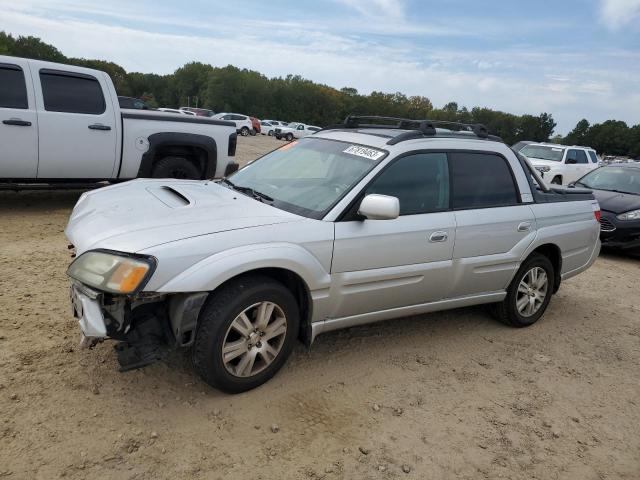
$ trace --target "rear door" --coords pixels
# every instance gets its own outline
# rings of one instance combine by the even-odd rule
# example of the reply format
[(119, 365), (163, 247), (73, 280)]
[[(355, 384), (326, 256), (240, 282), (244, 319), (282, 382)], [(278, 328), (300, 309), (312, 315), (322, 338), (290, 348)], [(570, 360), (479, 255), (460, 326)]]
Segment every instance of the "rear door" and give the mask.
[(585, 151), (581, 149), (568, 149), (565, 161), (567, 174), (562, 184), (567, 184), (576, 181), (591, 170), (587, 156)]
[(103, 75), (95, 76), (77, 72), (39, 68), (33, 72), (40, 88), (36, 88), (36, 99), (38, 104), (39, 142), (39, 157), (38, 178), (43, 179), (67, 178), (72, 179), (107, 179), (113, 177), (117, 157), (119, 153), (115, 113), (106, 80)]
[(496, 153), (453, 152), (449, 154), (452, 182), (452, 206), (455, 212), (456, 238), (453, 256), (455, 281), (450, 298), (501, 291), (505, 289), (518, 267), (521, 254), (535, 237), (536, 225), (534, 214), (529, 205), (523, 204), (508, 160)]
[[(449, 178), (446, 153), (414, 153), (395, 160), (365, 189), (362, 196), (375, 193), (398, 197), (400, 204), (400, 216), (392, 220), (372, 220), (352, 219), (336, 222), (334, 252), (332, 266), (332, 296), (335, 300), (332, 317), (342, 317), (437, 301), (445, 296), (451, 283), (451, 261), (455, 236), (455, 221), (453, 212), (449, 211)], [(361, 200), (356, 201), (355, 210)]]
[(38, 125), (33, 88), (28, 61), (12, 58), (9, 63), (0, 63), (0, 178), (27, 178), (32, 179), (36, 177), (38, 160)]

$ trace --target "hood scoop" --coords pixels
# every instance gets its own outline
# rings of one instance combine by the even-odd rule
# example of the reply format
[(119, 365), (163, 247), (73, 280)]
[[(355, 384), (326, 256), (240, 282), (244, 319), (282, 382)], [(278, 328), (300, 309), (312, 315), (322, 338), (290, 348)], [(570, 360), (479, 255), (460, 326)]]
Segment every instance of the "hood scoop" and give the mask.
[(169, 208), (178, 208), (188, 206), (191, 204), (190, 200), (182, 193), (170, 186), (161, 186), (159, 187), (150, 187), (146, 190)]

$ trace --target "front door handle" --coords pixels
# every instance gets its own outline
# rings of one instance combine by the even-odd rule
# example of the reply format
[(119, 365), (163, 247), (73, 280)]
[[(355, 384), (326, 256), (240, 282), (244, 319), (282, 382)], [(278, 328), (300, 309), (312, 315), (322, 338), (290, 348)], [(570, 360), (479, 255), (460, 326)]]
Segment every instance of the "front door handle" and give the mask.
[(437, 231), (432, 233), (429, 237), (429, 242), (444, 242), (448, 239), (448, 235), (447, 232), (443, 231)]
[(24, 121), (20, 119), (10, 119), (8, 120), (3, 120), (3, 124), (7, 125), (18, 126), (30, 126), (33, 124), (32, 123), (28, 121)]
[(531, 223), (529, 222), (523, 222), (519, 224), (517, 228), (518, 232), (525, 232), (529, 231), (531, 227)]
[(88, 126), (89, 129), (96, 130), (108, 131), (111, 130), (111, 127), (106, 125), (100, 124), (93, 124)]

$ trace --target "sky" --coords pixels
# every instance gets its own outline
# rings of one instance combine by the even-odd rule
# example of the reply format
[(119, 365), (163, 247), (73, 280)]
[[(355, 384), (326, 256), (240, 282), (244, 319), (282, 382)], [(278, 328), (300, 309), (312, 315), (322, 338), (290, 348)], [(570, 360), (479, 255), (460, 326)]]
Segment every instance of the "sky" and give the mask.
[(189, 61), (198, 61), (218, 66), (232, 65), (256, 70), (270, 77), (294, 74), (338, 88), (353, 87), (365, 94), (375, 90), (427, 96), (437, 108), (453, 100), (466, 107), (482, 106), (518, 114), (550, 112), (558, 122), (556, 133), (567, 134), (582, 117), (594, 123), (614, 118), (633, 124), (640, 123), (640, 0), (358, 0), (180, 0), (0, 0), (0, 29), (15, 35), (35, 35), (56, 46), (67, 56), (104, 59), (118, 63), (127, 70), (168, 74)]

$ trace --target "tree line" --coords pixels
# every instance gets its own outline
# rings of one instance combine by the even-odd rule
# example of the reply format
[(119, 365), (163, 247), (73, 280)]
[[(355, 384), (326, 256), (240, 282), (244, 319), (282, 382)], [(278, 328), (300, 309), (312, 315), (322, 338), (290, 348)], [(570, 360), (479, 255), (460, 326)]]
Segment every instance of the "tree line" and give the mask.
[[(118, 95), (142, 98), (152, 107), (176, 107), (191, 105), (219, 112), (227, 111), (244, 113), (258, 117), (302, 122), (323, 126), (338, 123), (350, 114), (363, 114), (484, 124), (492, 134), (500, 136), (509, 145), (521, 140), (551, 141), (556, 123), (550, 113), (516, 115), (483, 107), (465, 108), (452, 101), (441, 108), (435, 108), (429, 98), (422, 96), (408, 96), (400, 92), (388, 93), (375, 91), (367, 95), (360, 94), (355, 88), (347, 87), (338, 89), (311, 81), (296, 75), (270, 78), (256, 71), (238, 68), (234, 66), (216, 67), (198, 62), (187, 63), (171, 74), (163, 75), (127, 71), (116, 63), (100, 60), (67, 57), (55, 47), (32, 36), (13, 36), (0, 31), (0, 54), (10, 55), (76, 65), (106, 71), (112, 78)], [(603, 153), (640, 156), (640, 124), (630, 128), (623, 122), (612, 120), (599, 124), (591, 125), (583, 119), (567, 137), (555, 136), (552, 141), (588, 145)]]

